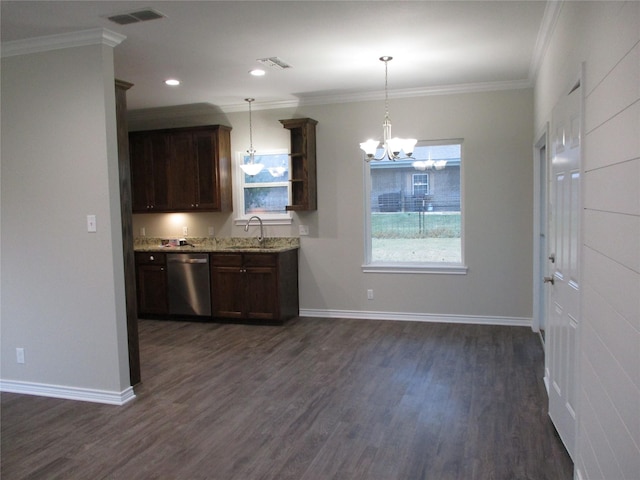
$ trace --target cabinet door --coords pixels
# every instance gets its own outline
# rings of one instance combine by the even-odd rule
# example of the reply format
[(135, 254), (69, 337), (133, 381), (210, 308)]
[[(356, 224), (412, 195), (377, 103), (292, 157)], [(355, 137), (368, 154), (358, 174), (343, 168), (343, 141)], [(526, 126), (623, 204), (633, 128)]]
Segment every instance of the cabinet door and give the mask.
[(169, 146), (165, 135), (158, 133), (150, 133), (149, 140), (151, 145), (152, 165), (152, 182), (151, 186), (152, 192), (152, 211), (165, 211), (169, 209), (170, 205), (168, 191), (169, 167), (169, 156), (170, 158)]
[(150, 207), (151, 203), (147, 191), (147, 183), (152, 180), (152, 169), (151, 154), (150, 150), (151, 146), (147, 136), (143, 136), (138, 134), (131, 134), (129, 138), (130, 162), (131, 173), (132, 207), (133, 212), (146, 212)]
[(167, 283), (166, 270), (164, 266), (156, 265), (138, 265), (136, 269), (137, 271), (137, 289), (138, 311), (139, 315), (148, 314), (168, 314), (168, 308)]
[(253, 319), (273, 320), (278, 319), (278, 306), (277, 269), (273, 267), (247, 267), (245, 270), (245, 304), (246, 318)]
[(180, 211), (197, 209), (196, 192), (197, 166), (195, 161), (192, 140), (192, 134), (187, 132), (181, 132), (168, 135), (171, 153), (169, 171), (169, 197), (171, 208)]
[(220, 210), (219, 181), (216, 166), (216, 137), (215, 132), (207, 131), (202, 132), (197, 132), (193, 134), (193, 145), (196, 165), (197, 169), (196, 187), (196, 200), (197, 208), (211, 210)]
[(244, 292), (244, 274), (240, 266), (211, 266), (211, 284), (212, 316), (226, 318), (243, 318)]
[(167, 188), (168, 149), (164, 136), (147, 132), (131, 133), (129, 137), (130, 147), (130, 153), (132, 201), (132, 211), (138, 213), (158, 211), (166, 211), (169, 207)]

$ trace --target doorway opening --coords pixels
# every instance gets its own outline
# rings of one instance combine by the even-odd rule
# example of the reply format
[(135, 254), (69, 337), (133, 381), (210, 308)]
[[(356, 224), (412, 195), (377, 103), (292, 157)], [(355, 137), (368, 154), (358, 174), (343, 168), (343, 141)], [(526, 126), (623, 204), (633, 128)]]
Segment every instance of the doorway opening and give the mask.
[(548, 245), (548, 154), (547, 144), (548, 134), (548, 123), (534, 145), (534, 223), (533, 286), (533, 316), (532, 329), (539, 333), (543, 346), (545, 345), (545, 332), (548, 301), (547, 291), (544, 287), (544, 277), (548, 276), (548, 261), (547, 257)]

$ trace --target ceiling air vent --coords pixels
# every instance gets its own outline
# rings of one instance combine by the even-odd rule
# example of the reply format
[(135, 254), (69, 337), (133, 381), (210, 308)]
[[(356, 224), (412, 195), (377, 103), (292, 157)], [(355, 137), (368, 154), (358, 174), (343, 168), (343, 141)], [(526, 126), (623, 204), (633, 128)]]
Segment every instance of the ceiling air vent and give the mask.
[(270, 57), (268, 58), (257, 59), (257, 61), (264, 65), (275, 68), (280, 69), (292, 68), (292, 66), (288, 64), (281, 59), (277, 57)]
[(141, 22), (163, 18), (166, 16), (157, 11), (152, 9), (146, 9), (138, 11), (113, 15), (106, 18), (111, 21), (120, 25), (124, 25)]

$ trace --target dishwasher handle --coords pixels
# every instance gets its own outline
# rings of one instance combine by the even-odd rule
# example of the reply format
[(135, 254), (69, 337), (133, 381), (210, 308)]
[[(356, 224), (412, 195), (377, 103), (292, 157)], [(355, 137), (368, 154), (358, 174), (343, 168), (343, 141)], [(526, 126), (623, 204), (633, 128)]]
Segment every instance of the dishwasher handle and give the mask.
[(205, 258), (185, 259), (168, 257), (167, 262), (170, 263), (191, 264), (207, 264), (209, 259)]

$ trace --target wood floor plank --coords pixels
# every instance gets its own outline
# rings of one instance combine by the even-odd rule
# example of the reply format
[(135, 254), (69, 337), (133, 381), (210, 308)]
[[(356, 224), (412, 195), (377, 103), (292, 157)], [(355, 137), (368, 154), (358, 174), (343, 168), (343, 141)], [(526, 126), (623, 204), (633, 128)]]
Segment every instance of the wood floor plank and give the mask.
[(572, 464), (548, 418), (543, 380), (543, 353), (538, 337), (528, 328), (379, 321), (298, 318), (281, 327), (140, 320), (142, 384), (136, 388), (137, 399), (122, 407), (5, 393), (1, 393), (1, 475), (3, 479), (101, 479), (326, 480), (513, 479), (572, 479)]

